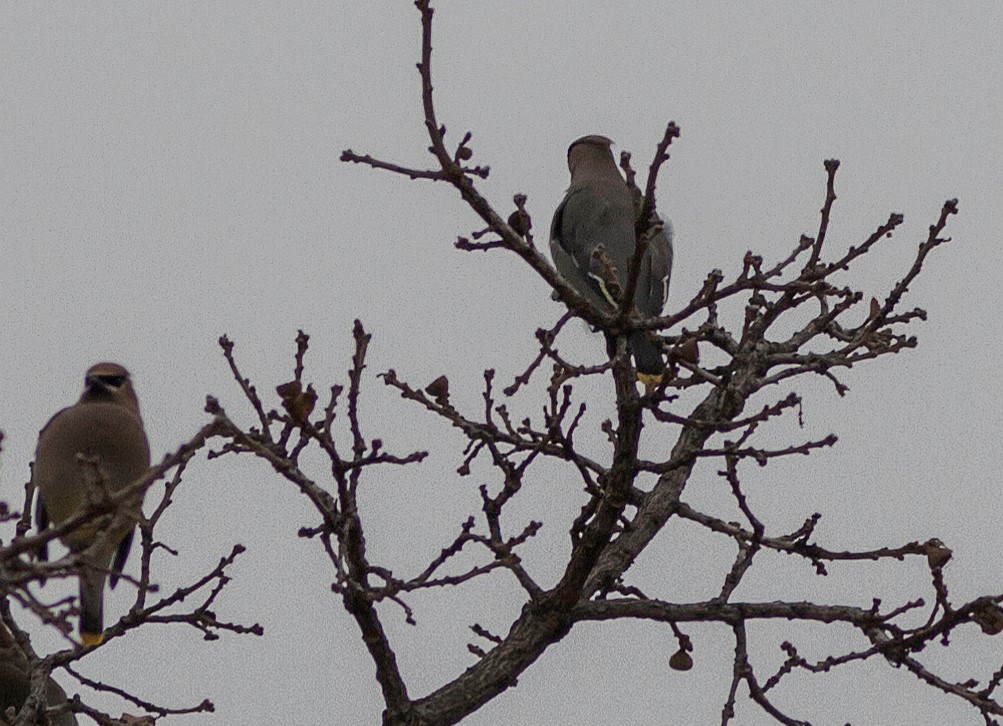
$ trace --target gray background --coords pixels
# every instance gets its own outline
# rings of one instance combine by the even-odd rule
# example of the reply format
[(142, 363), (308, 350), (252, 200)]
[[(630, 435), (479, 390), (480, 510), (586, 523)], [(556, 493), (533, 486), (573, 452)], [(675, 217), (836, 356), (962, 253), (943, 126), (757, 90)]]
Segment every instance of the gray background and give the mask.
[[(422, 466), (369, 478), (362, 501), (372, 555), (402, 574), (414, 572), (454, 535), (490, 474), (456, 478), (460, 439), (390, 393), (374, 376), (391, 366), (417, 386), (448, 372), (456, 405), (477, 411), (482, 368), (496, 367), (503, 386), (532, 358), (533, 330), (561, 313), (538, 278), (511, 255), (459, 253), (451, 241), (481, 225), (451, 189), (341, 164), (337, 155), (346, 147), (420, 167), (428, 163), (418, 92), (419, 17), (409, 2), (242, 2), (5, 4), (0, 9), (0, 426), (7, 435), (0, 463), (0, 498), (19, 503), (37, 432), (49, 415), (78, 397), (84, 369), (99, 359), (118, 360), (132, 369), (156, 459), (204, 423), (203, 395), (218, 394), (234, 416), (250, 421), (214, 341), (229, 333), (245, 370), (265, 392), (290, 377), (292, 341), (300, 326), (313, 335), (307, 375), (321, 387), (345, 380), (355, 316), (374, 334), (363, 411), (368, 430), (399, 452), (430, 447), (434, 456)], [(775, 262), (816, 225), (823, 194), (822, 158), (841, 158), (830, 249), (859, 242), (894, 210), (907, 221), (849, 280), (880, 298), (905, 270), (945, 198), (959, 196), (961, 213), (906, 301), (930, 310), (918, 350), (852, 370), (845, 400), (821, 382), (806, 386), (805, 431), (781, 423), (764, 443), (839, 433), (837, 449), (744, 474), (753, 504), (776, 533), (794, 530), (813, 510), (823, 512), (819, 541), (836, 548), (893, 545), (938, 535), (956, 552), (947, 579), (957, 599), (998, 591), (1001, 571), (997, 461), (1000, 424), (999, 342), (1003, 166), (998, 3), (576, 2), (440, 2), (436, 18), (434, 68), (439, 113), (453, 143), (472, 129), (476, 157), (494, 171), (481, 188), (505, 212), (515, 191), (527, 192), (540, 243), (567, 182), (565, 146), (586, 132), (610, 135), (644, 166), (669, 118), (683, 127), (661, 182), (662, 208), (675, 222), (678, 253), (668, 309), (677, 309), (715, 266), (734, 276), (748, 248)], [(256, 461), (193, 464), (160, 534), (182, 552), (155, 573), (166, 590), (194, 579), (239, 541), (249, 546), (216, 610), (220, 618), (263, 623), (267, 637), (227, 637), (210, 644), (184, 628), (147, 628), (86, 658), (84, 672), (158, 702), (184, 706), (209, 696), (218, 711), (176, 723), (376, 723), (381, 708), (370, 661), (336, 598), (318, 544), (296, 539), (298, 526), (315, 522), (302, 498)], [(674, 640), (662, 625), (626, 623), (579, 627), (469, 723), (717, 723), (729, 680), (732, 643), (722, 626), (693, 627), (695, 669), (684, 674), (668, 670)], [(920, 685), (913, 676), (876, 662), (820, 677), (793, 676), (775, 695), (778, 704), (820, 724), (981, 724), (975, 710)], [(413, 696), (424, 694), (470, 665), (471, 622), (503, 632), (521, 603), (510, 579), (500, 575), (470, 587), (414, 597), (418, 629), (386, 607), (388, 627)], [(836, 566), (824, 581), (790, 558), (763, 558), (736, 597), (868, 604), (875, 594), (891, 605), (930, 591), (923, 563)], [(637, 564), (633, 582), (673, 601), (714, 595), (734, 551), (685, 524), (673, 523)], [(547, 524), (525, 555), (542, 582), (550, 583), (582, 497), (569, 471), (544, 468), (508, 522), (515, 531), (531, 516)], [(1000, 665), (1000, 644), (969, 625), (955, 632), (952, 650), (930, 647), (922, 658), (951, 679), (984, 678)], [(865, 645), (850, 629), (766, 626), (751, 635), (762, 677), (781, 660), (778, 641), (791, 637), (813, 656)], [(688, 501), (727, 518), (734, 509), (710, 465), (696, 473)], [(574, 324), (562, 349), (594, 361), (602, 345)], [(589, 396), (592, 431), (609, 411), (608, 392), (596, 385)], [(122, 586), (106, 600), (109, 617), (127, 609), (131, 594)], [(765, 723), (762, 713), (742, 703), (738, 723)], [(40, 626), (29, 626), (40, 649), (59, 645)], [(92, 702), (120, 713), (122, 703), (97, 696)], [(526, 414), (540, 410), (529, 397), (512, 407)], [(649, 437), (644, 445), (662, 454), (670, 442)]]

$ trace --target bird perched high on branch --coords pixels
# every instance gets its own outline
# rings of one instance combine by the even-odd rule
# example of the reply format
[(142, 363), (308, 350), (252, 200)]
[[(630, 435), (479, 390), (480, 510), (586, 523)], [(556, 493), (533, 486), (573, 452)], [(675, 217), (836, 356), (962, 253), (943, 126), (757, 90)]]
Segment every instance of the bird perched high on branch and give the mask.
[[(51, 523), (57, 526), (78, 513), (123, 489), (141, 477), (149, 469), (150, 453), (137, 399), (127, 370), (120, 365), (108, 362), (95, 364), (86, 373), (84, 390), (78, 402), (54, 415), (40, 432), (32, 478), (39, 494), (36, 519), (39, 530), (44, 530)], [(83, 644), (98, 645), (103, 638), (103, 593), (106, 576), (110, 573), (110, 585), (114, 587), (126, 561), (142, 502), (142, 491), (120, 503), (129, 516), (115, 516), (121, 509), (116, 509), (109, 529), (99, 529), (94, 523), (87, 523), (61, 534), (61, 539), (71, 551), (83, 554), (80, 576), (80, 633)], [(43, 546), (40, 557), (47, 556)]]
[[(555, 212), (551, 227), (550, 249), (556, 268), (573, 288), (599, 308), (611, 312), (618, 309), (626, 293), (638, 245), (637, 228), (637, 211), (632, 193), (616, 165), (611, 149), (612, 140), (601, 135), (589, 135), (578, 139), (569, 146), (568, 157), (571, 183), (564, 198)], [(650, 237), (640, 258), (636, 284), (633, 294), (633, 305), (642, 317), (660, 316), (667, 297), (673, 254), (671, 226), (661, 223)], [(649, 386), (660, 381), (665, 365), (661, 351), (648, 332), (636, 330), (629, 334), (629, 345), (634, 358), (639, 380)]]

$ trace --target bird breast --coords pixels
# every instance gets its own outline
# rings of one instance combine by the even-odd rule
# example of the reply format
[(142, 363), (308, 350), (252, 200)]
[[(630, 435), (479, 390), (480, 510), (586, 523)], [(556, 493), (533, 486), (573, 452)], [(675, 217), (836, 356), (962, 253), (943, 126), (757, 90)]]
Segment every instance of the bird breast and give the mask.
[[(120, 405), (95, 402), (76, 406), (63, 410), (50, 421), (40, 435), (36, 456), (34, 475), (37, 488), (52, 522), (58, 524), (78, 511), (86, 502), (88, 481), (93, 482), (96, 476), (78, 461), (77, 454), (98, 458), (109, 491), (114, 492), (125, 487), (145, 473), (149, 466), (149, 448), (139, 416)], [(72, 538), (66, 543), (73, 546)]]

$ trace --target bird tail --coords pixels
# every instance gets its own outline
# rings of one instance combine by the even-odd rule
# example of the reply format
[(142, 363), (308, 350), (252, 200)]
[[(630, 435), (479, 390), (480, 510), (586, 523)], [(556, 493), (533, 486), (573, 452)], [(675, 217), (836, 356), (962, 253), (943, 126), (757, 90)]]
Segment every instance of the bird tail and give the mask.
[(79, 627), (81, 639), (85, 646), (98, 646), (103, 641), (103, 602), (104, 574), (87, 567), (80, 575), (79, 601), (80, 617)]
[(629, 340), (630, 347), (635, 359), (636, 368), (639, 374), (645, 374), (649, 376), (654, 376), (662, 373), (665, 367), (663, 357), (645, 331), (637, 330), (631, 333)]

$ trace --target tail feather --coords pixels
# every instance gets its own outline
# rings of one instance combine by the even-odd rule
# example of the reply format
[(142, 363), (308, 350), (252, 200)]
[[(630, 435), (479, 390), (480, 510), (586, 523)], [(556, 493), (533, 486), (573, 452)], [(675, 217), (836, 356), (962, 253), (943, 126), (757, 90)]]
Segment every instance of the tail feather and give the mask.
[(103, 600), (104, 574), (91, 570), (85, 570), (80, 576), (79, 604), (80, 614), (79, 629), (82, 642), (88, 646), (101, 644), (103, 637)]
[(644, 331), (633, 331), (629, 339), (630, 347), (635, 359), (636, 368), (639, 373), (650, 375), (660, 374), (665, 368), (663, 357), (655, 345)]

